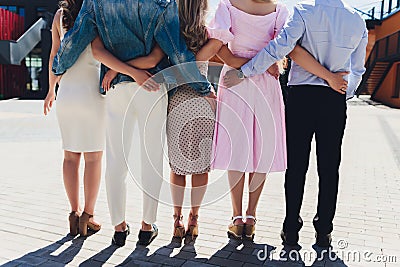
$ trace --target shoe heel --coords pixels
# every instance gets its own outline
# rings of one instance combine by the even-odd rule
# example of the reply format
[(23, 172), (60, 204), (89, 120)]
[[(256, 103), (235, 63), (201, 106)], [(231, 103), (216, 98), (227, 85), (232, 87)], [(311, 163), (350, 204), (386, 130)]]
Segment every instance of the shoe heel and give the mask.
[(79, 218), (79, 232), (80, 236), (87, 236), (88, 224), (90, 216), (90, 215), (85, 212), (83, 212), (81, 216)]
[(238, 240), (242, 239), (244, 228), (244, 226), (242, 225), (234, 225), (228, 228), (230, 229), (227, 232), (229, 238), (237, 239)]
[(69, 214), (69, 222), (70, 234), (71, 236), (75, 236), (78, 235), (78, 231), (79, 217), (75, 211), (74, 211)]
[(185, 235), (185, 228), (183, 227), (176, 227), (175, 226), (174, 231), (173, 237), (176, 238), (183, 239), (183, 238)]
[(235, 221), (238, 220), (243, 220), (243, 216), (234, 216), (236, 217), (232, 217), (232, 223), (228, 226), (228, 230), (227, 233), (229, 238), (238, 239), (236, 240), (241, 240), (243, 236), (244, 230), (244, 224), (241, 224), (235, 225)]
[(254, 216), (250, 215), (246, 215), (246, 220), (249, 219), (253, 220), (254, 224), (245, 224), (244, 234), (244, 238), (245, 238), (252, 241), (254, 240), (255, 232), (256, 228), (255, 225), (257, 221), (257, 220)]
[(186, 232), (186, 236), (191, 236), (192, 240), (196, 239), (197, 238), (199, 233), (198, 226), (198, 214), (195, 215), (191, 213), (189, 215), (189, 223), (188, 228)]
[(193, 238), (191, 239), (195, 239), (198, 235), (199, 233), (197, 224), (196, 226), (192, 225), (190, 225), (188, 230), (187, 233), (189, 235)]
[(244, 234), (245, 232), (244, 237), (248, 240), (254, 240), (255, 232), (255, 226), (253, 225), (245, 225)]

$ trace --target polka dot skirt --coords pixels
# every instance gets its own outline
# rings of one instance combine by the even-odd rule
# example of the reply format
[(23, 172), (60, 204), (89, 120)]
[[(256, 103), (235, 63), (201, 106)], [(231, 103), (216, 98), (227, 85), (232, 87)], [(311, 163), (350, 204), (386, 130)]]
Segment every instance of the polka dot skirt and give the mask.
[(210, 104), (210, 100), (200, 96), (194, 89), (187, 85), (183, 85), (178, 88), (176, 93), (169, 99), (167, 123), (167, 131), (168, 153), (171, 170), (176, 174), (181, 175), (202, 174), (210, 171), (211, 156), (215, 123), (215, 111)]

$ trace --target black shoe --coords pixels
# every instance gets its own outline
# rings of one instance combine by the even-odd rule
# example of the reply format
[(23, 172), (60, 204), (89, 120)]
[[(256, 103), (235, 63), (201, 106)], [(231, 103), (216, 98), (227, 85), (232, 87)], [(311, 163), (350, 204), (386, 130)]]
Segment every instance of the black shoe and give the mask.
[(119, 232), (115, 231), (112, 240), (112, 244), (117, 246), (122, 247), (125, 245), (127, 236), (130, 234), (130, 229), (128, 223), (126, 226), (126, 230), (122, 232)]
[(331, 234), (322, 234), (316, 233), (316, 245), (323, 248), (327, 248), (331, 246), (332, 239)]
[(299, 236), (298, 232), (290, 232), (286, 233), (283, 231), (281, 231), (281, 238), (283, 242), (282, 244), (284, 245), (293, 246), (299, 246), (298, 242), (299, 240)]
[(141, 230), (139, 232), (138, 239), (139, 237), (138, 244), (144, 246), (148, 246), (158, 235), (158, 229), (156, 225), (154, 224), (152, 224), (152, 226), (153, 230), (149, 231), (145, 231)]

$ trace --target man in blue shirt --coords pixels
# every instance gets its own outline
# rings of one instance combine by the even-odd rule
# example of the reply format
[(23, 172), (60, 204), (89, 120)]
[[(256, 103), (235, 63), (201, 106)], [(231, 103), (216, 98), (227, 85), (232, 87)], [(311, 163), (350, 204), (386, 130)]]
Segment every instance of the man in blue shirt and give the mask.
[[(104, 43), (105, 48), (122, 61), (127, 61), (141, 56), (148, 55), (157, 43), (168, 57), (150, 72), (154, 73), (169, 66), (171, 62), (180, 73), (180, 77), (202, 96), (210, 94), (211, 85), (205, 77), (201, 75), (195, 63), (195, 56), (187, 49), (186, 44), (180, 33), (177, 3), (173, 0), (85, 0), (73, 28), (66, 34), (53, 64), (53, 72), (59, 76), (75, 63), (82, 51), (99, 35)], [(143, 194), (143, 208), (142, 227), (139, 233), (139, 244), (148, 245), (159, 233), (154, 223), (156, 219), (159, 195), (162, 182), (163, 164), (163, 140), (162, 136), (163, 128), (166, 119), (167, 103), (167, 94), (161, 90), (154, 92), (147, 91), (140, 87), (130, 77), (120, 74), (112, 81), (115, 88), (107, 93), (106, 104), (107, 123), (106, 170), (106, 181), (108, 202), (112, 223), (116, 228), (112, 242), (119, 246), (124, 246), (130, 228), (125, 221), (126, 197), (126, 179), (128, 168), (126, 163), (132, 142), (134, 123), (138, 121), (139, 131), (141, 142), (141, 183)], [(164, 80), (169, 83), (176, 83), (175, 77), (165, 70)], [(107, 69), (102, 65), (101, 81)], [(193, 62), (193, 64), (181, 64), (181, 63)]]
[(333, 227), (332, 223), (336, 208), (342, 140), (344, 134), (346, 119), (346, 100), (353, 97), (365, 71), (364, 65), (368, 35), (364, 20), (357, 13), (342, 0), (310, 0), (302, 2), (295, 6), (294, 13), (276, 39), (272, 41), (250, 61), (241, 67), (238, 77), (248, 77), (265, 72), (275, 62), (281, 59), (292, 51), (296, 44), (300, 45), (313, 55), (318, 62), (332, 72), (350, 71), (348, 78), (348, 88), (330, 88), (326, 81), (316, 72), (312, 74), (293, 62), (289, 78), (289, 93), (286, 109), (288, 164), (285, 179), (286, 215), (281, 236), (286, 245), (297, 245), (299, 238), (299, 232), (303, 224), (300, 213), (303, 198), (305, 179), (308, 168), (311, 143), (314, 133), (316, 141), (319, 184), (318, 207), (313, 222), (316, 232), (316, 244), (322, 247), (330, 246)]

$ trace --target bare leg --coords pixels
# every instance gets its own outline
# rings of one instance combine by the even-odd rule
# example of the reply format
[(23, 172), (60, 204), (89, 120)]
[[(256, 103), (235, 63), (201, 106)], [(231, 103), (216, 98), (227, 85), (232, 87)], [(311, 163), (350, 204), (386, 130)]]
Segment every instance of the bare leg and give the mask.
[[(100, 152), (94, 152), (84, 153), (85, 164), (84, 177), (84, 184), (85, 204), (84, 211), (89, 214), (93, 215), (98, 194), (101, 178), (101, 163), (103, 152), (99, 151)], [(93, 222), (93, 217), (89, 220)]]
[[(256, 217), (256, 210), (261, 193), (266, 179), (266, 174), (264, 173), (250, 173), (249, 176), (249, 200), (248, 207), (246, 213), (246, 215), (250, 215)], [(254, 225), (255, 223), (253, 219), (246, 219), (246, 224)]]
[[(170, 176), (171, 186), (171, 190), (172, 198), (174, 206), (174, 215), (179, 216), (183, 215), (182, 214), (182, 208), (184, 196), (184, 193), (186, 185), (186, 177), (183, 175), (178, 175), (171, 171)], [(178, 220), (176, 221), (175, 222), (175, 227), (183, 227), (183, 222)]]
[(79, 214), (81, 210), (79, 203), (79, 168), (81, 153), (77, 153), (68, 151), (64, 151), (63, 172), (63, 177), (65, 189), (71, 206), (71, 211), (77, 211)]
[(198, 174), (192, 175), (192, 180), (191, 201), (191, 210), (190, 214), (194, 217), (190, 218), (189, 225), (197, 225), (197, 219), (196, 215), (198, 215), (199, 209), (204, 198), (204, 196), (206, 192), (208, 181), (208, 173), (203, 173), (205, 174)]
[[(228, 178), (230, 186), (231, 198), (233, 210), (233, 217), (240, 216), (242, 216), (242, 205), (243, 193), (244, 187), (245, 175), (243, 172), (233, 171), (228, 171)], [(234, 224), (242, 224), (244, 223), (240, 220), (236, 220)]]

